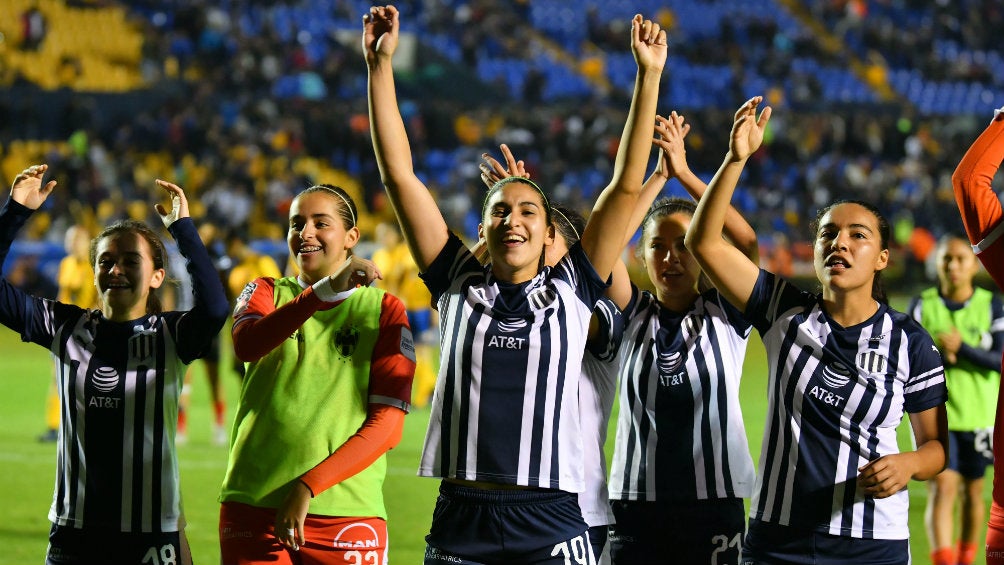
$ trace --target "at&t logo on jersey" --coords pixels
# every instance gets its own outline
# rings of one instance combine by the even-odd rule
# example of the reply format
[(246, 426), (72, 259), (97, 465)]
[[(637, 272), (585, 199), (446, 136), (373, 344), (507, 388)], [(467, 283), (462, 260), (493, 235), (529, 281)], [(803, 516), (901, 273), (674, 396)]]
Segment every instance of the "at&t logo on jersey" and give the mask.
[[(527, 340), (525, 337), (519, 337), (507, 335), (489, 335), (487, 346), (490, 348), (516, 350), (522, 350)], [(526, 320), (516, 318), (499, 322), (497, 326), (498, 330), (504, 334), (511, 334), (525, 330), (528, 324)]]
[(685, 371), (681, 371), (677, 372), (683, 363), (684, 357), (682, 353), (677, 350), (672, 352), (663, 352), (659, 353), (657, 362), (659, 370), (659, 380), (661, 386), (671, 386), (682, 385), (686, 375)]
[(93, 374), (91, 380), (91, 386), (96, 393), (105, 393), (103, 394), (91, 394), (87, 402), (88, 407), (99, 408), (118, 408), (121, 402), (121, 398), (116, 396), (107, 395), (114, 392), (118, 386), (120, 379), (118, 372), (114, 369), (110, 367), (100, 367)]
[(846, 398), (844, 395), (838, 394), (834, 391), (842, 388), (852, 381), (853, 372), (840, 362), (834, 362), (825, 366), (820, 373), (820, 379), (824, 386), (814, 385), (808, 390), (808, 395), (828, 405), (835, 407), (840, 407)]

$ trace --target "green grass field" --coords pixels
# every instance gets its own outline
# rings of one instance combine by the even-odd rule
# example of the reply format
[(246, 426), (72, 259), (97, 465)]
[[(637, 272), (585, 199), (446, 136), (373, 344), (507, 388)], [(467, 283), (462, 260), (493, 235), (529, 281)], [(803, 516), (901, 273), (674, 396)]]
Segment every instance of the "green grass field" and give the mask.
[[(0, 396), (0, 471), (0, 565), (19, 565), (43, 562), (49, 525), (47, 518), (54, 480), (55, 447), (35, 440), (44, 427), (44, 401), (51, 373), (48, 352), (32, 344), (22, 344), (13, 332), (0, 326), (0, 358), (4, 359), (1, 382), (6, 393)], [(191, 387), (192, 403), (189, 420), (189, 443), (179, 448), (183, 494), (188, 526), (187, 530), (196, 563), (209, 564), (220, 562), (217, 541), (218, 491), (225, 467), (226, 449), (210, 444), (208, 386), (197, 362)], [(403, 441), (390, 453), (389, 470), (385, 491), (389, 514), (390, 540), (389, 562), (393, 565), (422, 563), (424, 545), (439, 482), (415, 476), (428, 413), (427, 409), (413, 411), (407, 419)], [(742, 389), (743, 408), (755, 461), (759, 451), (766, 399), (765, 388), (765, 360), (762, 346), (754, 334), (749, 350)], [(923, 529), (923, 510), (926, 498), (925, 484), (911, 483), (911, 523), (913, 563), (923, 565), (930, 563)], [(237, 378), (229, 374), (226, 379), (227, 405), (231, 410), (237, 395)], [(985, 563), (981, 554), (976, 563)]]

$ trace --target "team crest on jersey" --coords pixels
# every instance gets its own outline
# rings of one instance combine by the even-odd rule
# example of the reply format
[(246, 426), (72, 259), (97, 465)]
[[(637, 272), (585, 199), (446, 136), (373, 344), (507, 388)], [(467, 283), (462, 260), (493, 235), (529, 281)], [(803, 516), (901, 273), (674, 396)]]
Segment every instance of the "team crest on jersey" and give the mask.
[(257, 287), (257, 282), (249, 282), (244, 288), (236, 300), (233, 317), (237, 317), (244, 313), (248, 306), (250, 301), (250, 299)]
[(336, 352), (341, 356), (345, 358), (351, 357), (355, 351), (359, 340), (359, 331), (354, 327), (341, 328), (335, 335), (333, 339)]
[(703, 317), (697, 316), (687, 316), (683, 322), (686, 327), (689, 334), (695, 336), (699, 336), (702, 331), (704, 322)]
[(156, 349), (156, 333), (152, 330), (139, 331), (128, 340), (130, 357), (137, 360), (145, 360), (153, 357)]
[(534, 309), (543, 309), (553, 303), (557, 298), (557, 294), (554, 289), (547, 287), (540, 287), (530, 292), (527, 296), (528, 301)]
[(873, 351), (867, 351), (858, 354), (856, 361), (857, 366), (864, 371), (871, 373), (886, 373), (888, 370), (888, 360), (886, 356)]

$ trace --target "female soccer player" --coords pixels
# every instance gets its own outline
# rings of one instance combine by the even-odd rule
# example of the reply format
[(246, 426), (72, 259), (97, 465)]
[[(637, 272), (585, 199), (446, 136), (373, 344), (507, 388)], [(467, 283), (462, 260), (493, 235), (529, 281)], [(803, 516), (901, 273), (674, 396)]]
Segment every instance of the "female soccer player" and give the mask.
[[(615, 518), (609, 506), (605, 447), (609, 422), (616, 391), (616, 339), (622, 332), (620, 309), (608, 298), (603, 298), (595, 305), (587, 336), (578, 396), (585, 488), (577, 497), (582, 516), (588, 528), (588, 539), (597, 562), (609, 562), (604, 558), (609, 528)], [(583, 216), (570, 208), (552, 202), (552, 225), (554, 229), (554, 242), (544, 248), (545, 264), (550, 267), (557, 265), (579, 239), (587, 223)], [(483, 155), (484, 163), (480, 164), (482, 178), (489, 188), (500, 180), (509, 176), (527, 177), (523, 161), (517, 161), (507, 146), (502, 143), (501, 150), (508, 166), (504, 166), (487, 154)], [(479, 261), (489, 261), (482, 238), (472, 251)], [(614, 268), (613, 278), (628, 276), (626, 267), (619, 259)]]
[(247, 364), (231, 438), (231, 450), (221, 496), (220, 537), (222, 560), (226, 564), (279, 563), (387, 563), (387, 528), (382, 486), (386, 473), (385, 453), (400, 441), (415, 368), (414, 349), (403, 302), (382, 290), (364, 285), (379, 276), (373, 264), (351, 254), (360, 237), (356, 204), (343, 189), (329, 185), (316, 185), (301, 192), (291, 203), (287, 244), (301, 274), (279, 279), (263, 277), (248, 283), (236, 301), (232, 333), (235, 355)]
[(528, 179), (513, 177), (497, 182), (485, 197), (480, 230), (490, 254), (490, 268), (482, 268), (457, 236), (451, 234), (430, 192), (414, 174), (409, 143), (397, 103), (391, 60), (398, 41), (399, 23), (395, 7), (374, 7), (364, 18), (363, 44), (369, 71), (371, 125), (375, 152), (383, 181), (409, 246), (441, 314), (441, 366), (419, 474), (444, 479), (429, 535), (426, 564), (499, 562), (516, 563), (593, 563), (576, 494), (584, 488), (578, 400), (578, 384), (588, 320), (623, 245), (621, 237), (609, 238), (610, 233), (623, 234), (640, 192), (652, 134), (660, 79), (666, 56), (665, 34), (657, 25), (636, 15), (632, 24), (632, 48), (639, 67), (632, 104), (616, 160), (613, 180), (600, 196), (580, 241), (554, 268), (544, 268), (544, 246), (552, 243), (551, 210), (544, 192)]
[[(997, 393), (1000, 381), (1000, 363), (1004, 347), (1004, 305), (998, 296), (988, 290), (974, 286), (974, 278), (979, 270), (979, 264), (967, 237), (949, 234), (941, 238), (936, 249), (938, 286), (927, 289), (912, 300), (907, 312), (931, 334), (939, 348), (946, 365), (946, 377), (951, 384), (947, 404), (949, 435), (947, 468), (928, 483), (929, 493), (925, 515), (925, 522), (933, 565), (971, 565), (975, 557), (985, 518), (985, 504), (983, 498), (983, 479), (987, 466), (992, 464), (991, 441)], [(953, 541), (956, 498), (960, 498), (960, 539)]]
[[(1004, 213), (997, 195), (992, 186), (993, 178), (1004, 157), (1004, 108), (995, 111), (994, 119), (968, 150), (957, 167), (952, 177), (955, 196), (969, 239), (978, 257), (999, 288), (1004, 288), (1004, 240), (1000, 237), (1004, 230)], [(1004, 457), (997, 455), (1004, 444), (1004, 427), (1002, 423), (1004, 395), (998, 395), (993, 434), (994, 472), (992, 499), (986, 543), (986, 560), (988, 565), (1004, 565)]]
[[(171, 210), (159, 204), (155, 208), (184, 255), (194, 283), (195, 306), (187, 312), (162, 312), (155, 292), (166, 279), (166, 253), (161, 239), (141, 222), (121, 222), (105, 228), (91, 243), (90, 251), (100, 307), (93, 310), (27, 295), (0, 279), (0, 321), (27, 340), (48, 348), (59, 361), (57, 380), (62, 409), (57, 451), (57, 480), (49, 518), (54, 523), (50, 532), (47, 564), (191, 562), (184, 541), (177, 459), (174, 443), (180, 389), (187, 364), (200, 356), (225, 322), (228, 307), (221, 284), (189, 216), (187, 201), (181, 187), (160, 180), (156, 183), (171, 195)], [(10, 198), (0, 212), (0, 261), (7, 255), (16, 232), (54, 189), (56, 181), (41, 183), (48, 166), (43, 164), (27, 168), (15, 178)]]
[[(696, 207), (694, 200), (663, 197), (630, 227), (641, 224), (643, 233), (637, 250), (656, 292), (641, 291), (626, 278), (615, 278), (608, 295), (624, 310), (624, 334), (617, 336), (620, 385), (620, 405), (609, 491), (615, 522), (609, 535), (612, 563), (635, 564), (664, 562), (667, 554), (682, 563), (738, 563), (745, 522), (743, 500), (752, 494), (754, 473), (739, 402), (739, 385), (751, 324), (705, 281), (699, 266), (683, 242)], [(647, 180), (641, 201), (651, 201), (670, 178), (677, 178), (693, 198), (700, 199), (707, 186), (688, 169), (683, 141), (690, 127), (674, 111), (669, 118), (658, 120), (660, 159), (655, 173)], [(751, 260), (757, 260), (756, 233), (736, 210), (730, 208), (724, 234)], [(671, 529), (664, 526), (680, 516), (688, 516)]]
[[(756, 118), (760, 97), (753, 97), (736, 112), (727, 157), (702, 198), (686, 236), (686, 245), (720, 293), (750, 321), (763, 337), (769, 364), (768, 416), (742, 561), (743, 565), (820, 562), (909, 563), (907, 481), (932, 479), (945, 465), (947, 434), (944, 403), (947, 396), (941, 359), (930, 337), (915, 321), (885, 305), (878, 278), (888, 262), (888, 223), (871, 205), (855, 202), (836, 202), (820, 211), (814, 246), (814, 266), (823, 291), (820, 295), (804, 292), (757, 265), (722, 237), (726, 212), (744, 163), (760, 145), (770, 114), (769, 106)], [(895, 432), (905, 411), (909, 413), (917, 450), (900, 453)]]

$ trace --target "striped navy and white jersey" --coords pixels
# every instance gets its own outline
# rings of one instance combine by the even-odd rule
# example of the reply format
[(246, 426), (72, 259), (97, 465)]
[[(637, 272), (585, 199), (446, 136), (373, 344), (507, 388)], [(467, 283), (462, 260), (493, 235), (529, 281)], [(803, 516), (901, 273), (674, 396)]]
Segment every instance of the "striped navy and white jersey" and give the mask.
[(603, 298), (594, 307), (594, 317), (598, 324), (596, 335), (588, 340), (584, 357), (579, 389), (579, 405), (583, 451), (585, 489), (577, 496), (584, 520), (589, 527), (608, 525), (614, 523), (614, 516), (609, 503), (605, 446), (609, 421), (616, 393), (617, 371), (617, 341), (623, 332), (624, 317), (615, 303), (607, 298)]
[[(188, 260), (188, 268), (195, 282), (195, 307), (189, 312), (169, 312), (126, 322), (111, 322), (101, 312), (28, 295), (0, 279), (0, 322), (21, 334), (21, 338), (48, 348), (53, 355), (62, 412), (57, 450), (57, 474), (49, 519), (57, 525), (99, 531), (157, 533), (178, 531), (180, 500), (177, 460), (174, 443), (179, 396), (187, 363), (200, 356), (224, 324), (229, 310), (221, 284), (190, 219), (174, 221), (170, 229)], [(6, 255), (14, 235), (32, 211), (12, 202), (0, 215), (0, 262)]]
[(582, 360), (591, 312), (606, 287), (596, 274), (580, 245), (575, 245), (554, 268), (546, 268), (530, 281), (514, 285), (496, 280), (488, 268), (482, 267), (458, 238), (453, 235), (423, 277), (440, 312), (441, 362), (419, 472), (421, 476), (441, 477), (548, 488), (580, 493), (584, 487), (578, 397)]
[(739, 388), (751, 324), (714, 289), (704, 292), (684, 314), (673, 312), (661, 305), (656, 297), (633, 286), (632, 299), (626, 311), (627, 318), (618, 353), (620, 384), (619, 418), (610, 480), (610, 498), (619, 500), (683, 502), (697, 500), (750, 497), (755, 474), (739, 402)]
[(899, 452), (896, 431), (906, 413), (921, 412), (945, 403), (947, 394), (941, 358), (928, 333), (908, 316), (880, 303), (874, 316), (859, 324), (844, 329), (824, 312), (820, 297), (798, 289), (771, 273), (762, 270), (747, 305), (746, 315), (763, 338), (769, 365), (768, 408), (751, 517), (762, 521), (848, 537), (871, 539), (906, 539), (909, 498), (906, 489), (883, 500), (866, 496), (856, 487), (859, 468), (874, 459)]

